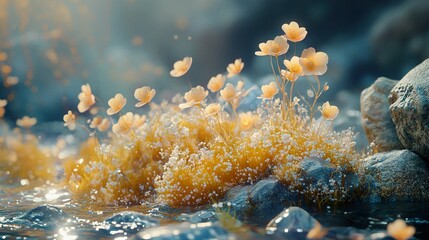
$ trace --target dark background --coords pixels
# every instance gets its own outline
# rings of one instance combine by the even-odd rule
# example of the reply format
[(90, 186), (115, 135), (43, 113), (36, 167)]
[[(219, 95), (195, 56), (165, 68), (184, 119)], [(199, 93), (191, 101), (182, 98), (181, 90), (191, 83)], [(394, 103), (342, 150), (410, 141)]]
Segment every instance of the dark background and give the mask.
[[(312, 1), (264, 0), (162, 0), (154, 1), (122, 0), (48, 0), (40, 1), (18, 0), (0, 0), (0, 51), (8, 53), (8, 59), (0, 64), (12, 67), (10, 75), (3, 73), (0, 80), (4, 81), (9, 76), (17, 76), (20, 81), (16, 86), (0, 88), (0, 97), (9, 99), (5, 119), (12, 122), (24, 115), (35, 116), (40, 121), (61, 121), (68, 108), (76, 111), (77, 99), (81, 84), (90, 83), (96, 96), (106, 103), (118, 91), (128, 97), (130, 109), (134, 100), (132, 95), (135, 88), (148, 85), (158, 89), (157, 102), (178, 92), (183, 93), (192, 85), (206, 85), (211, 76), (225, 72), (226, 66), (236, 58), (242, 58), (245, 63), (243, 77), (250, 83), (267, 82), (271, 73), (267, 57), (255, 57), (254, 52), (258, 50), (258, 44), (282, 34), (281, 25), (294, 20), (308, 29), (307, 38), (296, 47), (300, 50), (311, 46), (330, 55), (328, 73), (321, 80), (330, 82), (331, 90), (326, 99), (351, 112), (341, 111), (345, 115), (358, 118), (359, 100), (360, 91), (371, 84), (379, 75), (399, 80), (406, 72), (429, 56), (429, 1), (369, 0), (352, 1), (336, 0)], [(193, 64), (188, 74), (176, 80), (169, 76), (173, 63), (186, 56), (193, 56)]]

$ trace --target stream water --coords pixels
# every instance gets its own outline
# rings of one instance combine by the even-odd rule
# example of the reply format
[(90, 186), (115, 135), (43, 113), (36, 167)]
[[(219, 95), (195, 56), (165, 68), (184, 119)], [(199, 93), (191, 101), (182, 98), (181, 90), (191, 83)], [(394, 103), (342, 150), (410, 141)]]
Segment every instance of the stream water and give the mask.
[[(160, 224), (164, 225), (176, 222), (182, 210), (163, 209), (148, 205), (142, 205), (122, 207), (103, 207), (87, 206), (71, 202), (70, 195), (65, 188), (56, 186), (49, 187), (37, 187), (32, 189), (14, 192), (9, 190), (0, 192), (0, 239), (126, 239), (145, 227), (139, 221), (122, 223), (106, 220), (116, 213), (126, 211), (142, 212), (161, 219)], [(305, 209), (326, 227), (336, 227), (343, 226), (369, 230), (386, 230), (386, 225), (399, 217), (405, 219), (407, 223), (416, 227), (416, 238), (423, 239), (429, 235), (429, 203), (376, 203), (372, 204), (354, 204), (343, 207), (318, 209)], [(264, 228), (263, 224), (255, 227)]]

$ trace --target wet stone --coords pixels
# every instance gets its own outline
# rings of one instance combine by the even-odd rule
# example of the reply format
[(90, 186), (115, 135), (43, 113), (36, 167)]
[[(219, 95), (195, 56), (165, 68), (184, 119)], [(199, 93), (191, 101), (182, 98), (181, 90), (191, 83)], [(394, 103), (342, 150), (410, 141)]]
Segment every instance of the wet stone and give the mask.
[(63, 212), (60, 208), (53, 206), (48, 205), (44, 205), (32, 209), (25, 213), (20, 216), (7, 220), (6, 219), (6, 223), (10, 223), (23, 225), (28, 227), (28, 226), (36, 228), (45, 228), (47, 229), (55, 227), (60, 223), (64, 222), (68, 219), (72, 219), (71, 216)]
[(290, 207), (287, 208), (271, 220), (266, 227), (266, 233), (269, 235), (273, 235), (281, 237), (290, 238), (305, 239), (306, 234), (317, 224), (321, 224), (307, 212), (301, 208), (297, 207)]
[(159, 226), (159, 220), (153, 217), (142, 214), (142, 213), (130, 211), (126, 211), (114, 215), (104, 221), (111, 226), (107, 230), (112, 231), (122, 230), (129, 233), (135, 233), (142, 229), (152, 227)]
[(225, 203), (230, 202), (231, 206), (231, 209), (235, 212), (235, 216), (240, 219), (243, 219), (247, 214), (250, 208), (248, 207), (250, 206), (249, 201), (249, 196), (253, 187), (254, 186), (248, 185), (244, 185), (246, 186), (237, 186), (231, 189), (227, 192), (225, 196), (221, 201)]
[(135, 236), (135, 239), (173, 240), (178, 239), (236, 239), (236, 237), (225, 229), (217, 222), (208, 222), (204, 223), (200, 223), (194, 224), (188, 223), (172, 224), (164, 226), (147, 229), (140, 232)]
[(196, 223), (209, 222), (213, 222), (217, 220), (215, 212), (207, 210), (202, 210), (192, 214), (184, 214), (180, 215), (179, 220), (180, 221), (186, 221), (190, 223)]
[(265, 224), (288, 205), (296, 199), (296, 194), (292, 193), (280, 182), (276, 179), (272, 178), (268, 178), (260, 181), (256, 184), (254, 186), (250, 193), (249, 200), (251, 209), (250, 216), (250, 220), (258, 224)]
[(334, 166), (328, 162), (323, 159), (311, 157), (306, 157), (300, 162), (300, 166), (301, 170), (302, 170), (301, 175), (304, 179), (308, 180), (312, 183), (314, 183), (329, 184), (329, 180), (330, 180), (332, 175), (335, 170)]
[(379, 153), (368, 157), (364, 159), (364, 164), (369, 175), (373, 177), (376, 181), (378, 188), (373, 189), (385, 199), (391, 201), (404, 201), (425, 200), (429, 199), (429, 168), (427, 162), (414, 153), (408, 150), (395, 150), (395, 151)]

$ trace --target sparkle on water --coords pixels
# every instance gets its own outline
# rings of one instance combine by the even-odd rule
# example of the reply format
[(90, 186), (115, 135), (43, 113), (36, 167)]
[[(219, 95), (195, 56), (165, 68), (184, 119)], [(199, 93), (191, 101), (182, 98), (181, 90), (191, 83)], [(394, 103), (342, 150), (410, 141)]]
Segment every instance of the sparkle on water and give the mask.
[[(182, 221), (180, 217), (181, 211), (162, 209), (162, 206), (139, 205), (134, 206), (108, 207), (89, 206), (71, 202), (69, 193), (65, 188), (60, 186), (52, 185), (17, 191), (9, 189), (0, 192), (0, 239), (19, 238), (74, 239), (82, 238), (87, 239), (109, 238), (114, 239), (126, 239), (141, 230), (152, 225), (144, 224), (135, 217), (119, 222), (115, 220), (109, 220), (114, 214), (127, 211), (140, 212), (146, 215), (161, 219), (161, 226)], [(322, 210), (312, 209), (305, 209), (326, 227), (343, 226), (353, 226), (360, 229), (373, 230), (385, 230), (388, 223), (402, 217), (407, 223), (416, 227), (416, 233), (415, 237), (420, 238), (429, 234), (429, 203), (416, 204), (412, 203), (379, 203), (375, 204), (358, 204), (334, 208), (328, 207)], [(37, 211), (36, 208), (49, 207), (49, 208)], [(248, 222), (246, 224), (255, 225)], [(256, 226), (262, 228), (266, 226)]]

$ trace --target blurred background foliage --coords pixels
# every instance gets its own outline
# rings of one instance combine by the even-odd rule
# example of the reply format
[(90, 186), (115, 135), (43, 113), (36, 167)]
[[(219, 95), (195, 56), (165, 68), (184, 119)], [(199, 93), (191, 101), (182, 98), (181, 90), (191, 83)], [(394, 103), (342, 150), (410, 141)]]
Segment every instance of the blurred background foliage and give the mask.
[[(331, 94), (328, 98), (343, 109), (352, 110), (349, 115), (358, 119), (359, 99), (360, 91), (371, 84), (379, 75), (399, 80), (409, 69), (429, 57), (429, 1), (425, 0), (358, 0), (293, 1), (287, 0), (158, 0), (45, 0), (41, 1), (19, 0), (0, 0), (0, 59), (1, 77), (0, 99), (9, 99), (5, 119), (11, 121), (26, 115), (37, 117), (39, 121), (60, 121), (68, 109), (76, 110), (81, 84), (90, 83), (94, 92), (104, 103), (116, 93), (121, 92), (132, 102), (135, 88), (147, 85), (158, 89), (157, 100), (169, 99), (177, 92), (183, 93), (191, 86), (206, 85), (211, 76), (225, 72), (226, 66), (236, 58), (242, 58), (245, 63), (243, 74), (247, 82), (256, 84), (270, 77), (269, 59), (254, 56), (258, 44), (283, 33), (280, 26), (293, 20), (305, 27), (309, 33), (304, 43), (297, 46), (298, 51), (311, 46), (330, 55), (328, 73), (321, 80), (330, 82)], [(193, 56), (193, 65), (187, 75), (176, 80), (169, 76), (173, 63), (186, 56)]]

